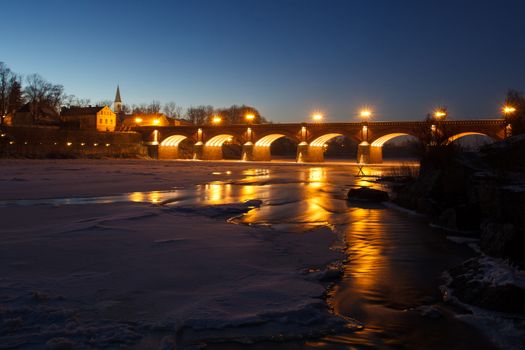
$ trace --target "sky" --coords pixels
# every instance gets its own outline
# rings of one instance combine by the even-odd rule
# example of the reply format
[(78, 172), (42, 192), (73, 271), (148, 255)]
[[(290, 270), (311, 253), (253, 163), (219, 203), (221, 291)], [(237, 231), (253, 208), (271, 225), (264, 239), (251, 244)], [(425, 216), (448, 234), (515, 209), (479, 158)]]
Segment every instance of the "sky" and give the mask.
[(441, 106), (448, 107), (450, 118), (460, 119), (497, 117), (508, 88), (525, 91), (525, 0), (259, 0), (111, 1), (18, 0), (1, 2), (0, 59), (14, 71), (23, 75), (38, 73), (51, 82), (64, 85), (66, 92), (93, 101), (114, 99), (116, 86), (120, 85), (123, 103), (130, 104), (173, 101), (183, 107), (206, 105), (221, 107), (244, 104), (254, 106), (267, 118), (276, 122), (306, 122), (314, 111), (322, 111), (327, 122), (357, 121), (358, 111), (366, 105), (374, 111), (374, 120), (414, 120), (423, 118), (430, 111)]

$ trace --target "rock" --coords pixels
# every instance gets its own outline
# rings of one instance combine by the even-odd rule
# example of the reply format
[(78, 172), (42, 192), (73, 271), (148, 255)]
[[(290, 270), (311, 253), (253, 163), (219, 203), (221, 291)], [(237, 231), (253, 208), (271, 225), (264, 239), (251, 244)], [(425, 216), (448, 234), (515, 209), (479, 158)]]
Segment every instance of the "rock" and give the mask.
[(419, 312), (421, 316), (430, 318), (435, 319), (442, 317), (442, 313), (436, 306), (432, 305), (424, 305), (419, 307), (415, 309)]
[(461, 205), (444, 210), (433, 223), (438, 226), (451, 231), (479, 231), (480, 227), (480, 213), (478, 208), (473, 205)]
[(480, 248), (489, 255), (497, 257), (503, 257), (508, 256), (516, 240), (516, 231), (513, 225), (509, 223), (502, 224), (488, 221), (482, 224), (482, 231), (480, 239)]
[(76, 347), (76, 343), (71, 340), (67, 338), (60, 337), (56, 337), (51, 339), (46, 343), (46, 349), (51, 350), (66, 350), (75, 349)]
[(176, 350), (176, 341), (174, 336), (166, 336), (162, 338), (159, 350)]
[(384, 191), (370, 188), (368, 187), (363, 187), (359, 188), (353, 188), (349, 190), (348, 195), (348, 200), (362, 201), (369, 202), (381, 202), (388, 201), (389, 199), (388, 193)]
[(525, 314), (525, 289), (521, 288), (515, 284), (507, 283), (501, 283), (499, 284), (486, 280), (487, 273), (485, 265), (475, 258), (466, 261), (462, 264), (452, 269), (448, 270), (451, 280), (448, 285), (454, 296), (464, 303), (495, 311), (516, 314)]
[(525, 156), (525, 135), (519, 135), (484, 147), (480, 153), (462, 152), (454, 147), (442, 147), (430, 148), (421, 161), (419, 176), (416, 180), (403, 186), (396, 186), (394, 201), (401, 206), (432, 216), (434, 224), (449, 230), (477, 232), (480, 237), (482, 251), (490, 255), (505, 258), (510, 258), (513, 263), (525, 268)]

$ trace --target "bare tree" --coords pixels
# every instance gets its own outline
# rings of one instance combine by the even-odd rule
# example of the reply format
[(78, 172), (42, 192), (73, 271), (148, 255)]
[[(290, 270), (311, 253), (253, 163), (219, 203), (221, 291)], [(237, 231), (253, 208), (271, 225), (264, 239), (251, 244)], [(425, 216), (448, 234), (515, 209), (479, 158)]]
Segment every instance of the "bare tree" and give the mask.
[(153, 114), (157, 114), (160, 113), (161, 109), (161, 104), (159, 101), (153, 100), (147, 107), (146, 109), (147, 113)]
[(91, 100), (88, 98), (78, 98), (76, 99), (75, 100), (75, 105), (78, 106), (82, 107), (86, 107), (91, 105)]
[(172, 118), (181, 119), (183, 114), (183, 109), (174, 102), (169, 102), (165, 104), (163, 108), (163, 112), (170, 118)]
[(146, 104), (142, 104), (138, 105), (133, 104), (131, 107), (132, 113), (135, 114), (143, 114), (148, 113), (148, 107)]
[[(217, 114), (221, 116), (225, 124), (254, 124), (265, 123), (266, 119), (262, 117), (257, 109), (253, 107), (244, 105), (239, 106), (237, 105), (233, 105), (228, 108), (224, 108), (217, 110)], [(248, 120), (245, 116), (252, 114), (253, 118)]]
[(123, 104), (121, 108), (122, 113), (125, 115), (126, 114), (130, 114), (128, 113), (132, 112), (132, 108), (128, 105), (127, 104)]
[(52, 109), (57, 113), (64, 97), (64, 90), (62, 85), (56, 85), (49, 82), (39, 75), (37, 74), (31, 74), (26, 79), (26, 86), (24, 90), (25, 99), (32, 105), (30, 106), (32, 117), (34, 122), (39, 118), (41, 109), (46, 107)]
[(100, 100), (95, 103), (96, 106), (111, 106), (113, 105), (113, 101), (109, 99), (102, 99), (104, 100)]
[(10, 70), (4, 62), (0, 62), (0, 125), (2, 125), (5, 117), (9, 112), (8, 108), (9, 106), (9, 96), (11, 92), (12, 87), (14, 83), (17, 79), (15, 74)]
[(22, 106), (24, 102), (22, 94), (22, 90), (21, 83), (17, 80), (19, 79), (15, 79), (11, 86), (11, 90), (9, 94), (8, 101), (8, 113), (13, 113), (17, 110)]
[(209, 106), (205, 106), (191, 107), (187, 109), (186, 116), (187, 120), (196, 125), (202, 125), (208, 122), (210, 118), (214, 113), (214, 109), (212, 106), (208, 105)]

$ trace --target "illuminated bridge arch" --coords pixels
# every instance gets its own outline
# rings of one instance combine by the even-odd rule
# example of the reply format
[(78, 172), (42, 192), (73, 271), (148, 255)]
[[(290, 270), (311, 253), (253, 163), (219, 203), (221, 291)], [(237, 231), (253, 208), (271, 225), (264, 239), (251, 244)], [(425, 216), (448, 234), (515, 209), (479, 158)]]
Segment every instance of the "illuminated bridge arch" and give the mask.
[(466, 136), (477, 135), (484, 136), (490, 138), (491, 140), (495, 140), (493, 138), (486, 134), (479, 132), (463, 132), (449, 137), (446, 143), (449, 144), (461, 138)]
[(283, 137), (286, 137), (286, 135), (282, 134), (270, 134), (265, 136), (264, 136), (258, 140), (255, 144), (256, 147), (270, 147), (273, 142)]
[(371, 144), (372, 147), (381, 147), (387, 142), (395, 138), (403, 136), (415, 136), (407, 133), (392, 133), (380, 137), (373, 141)]
[(187, 139), (187, 136), (181, 135), (172, 135), (163, 140), (160, 144), (160, 146), (173, 147), (177, 147), (183, 140)]
[(343, 136), (345, 136), (339, 133), (330, 133), (318, 137), (312, 141), (310, 142), (310, 146), (315, 147), (323, 147), (327, 142), (336, 137)]
[(221, 134), (213, 137), (208, 140), (205, 144), (205, 146), (212, 147), (220, 147), (226, 142), (231, 142), (234, 138), (234, 136), (229, 134)]
[(401, 132), (396, 133), (390, 133), (379, 137), (373, 141), (370, 145), (368, 157), (368, 162), (373, 163), (382, 163), (383, 159), (383, 150), (382, 148), (384, 144), (393, 139), (398, 137), (407, 136), (415, 137), (414, 135), (407, 133)]
[(171, 135), (163, 140), (159, 145), (158, 150), (158, 159), (175, 159), (188, 158), (184, 151), (181, 151), (179, 146), (184, 140), (188, 140), (188, 137), (183, 135)]

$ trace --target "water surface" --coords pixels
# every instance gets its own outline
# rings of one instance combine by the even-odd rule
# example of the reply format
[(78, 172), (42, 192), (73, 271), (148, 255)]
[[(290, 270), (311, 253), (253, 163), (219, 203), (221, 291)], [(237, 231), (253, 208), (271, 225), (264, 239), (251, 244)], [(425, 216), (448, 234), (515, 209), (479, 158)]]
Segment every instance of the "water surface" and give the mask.
[(239, 348), (266, 349), (270, 347), (276, 349), (320, 348), (327, 349), (485, 349), (493, 348), (479, 331), (456, 318), (460, 311), (442, 302), (438, 286), (443, 283), (442, 272), (473, 255), (470, 249), (447, 240), (444, 233), (429, 227), (425, 219), (406, 212), (381, 205), (370, 206), (350, 204), (346, 199), (346, 193), (353, 186), (382, 187), (374, 181), (378, 175), (396, 170), (388, 167), (368, 168), (363, 169), (367, 177), (355, 177), (359, 170), (354, 166), (296, 167), (274, 170), (265, 168), (244, 170), (240, 179), (233, 181), (225, 163), (224, 168), (209, 175), (217, 180), (191, 188), (176, 188), (166, 191), (133, 192), (108, 196), (94, 197), (0, 201), (0, 206), (23, 205), (73, 205), (126, 202), (148, 203), (176, 208), (194, 208), (197, 213), (202, 206), (224, 205), (255, 200), (261, 200), (263, 205), (231, 220), (235, 223), (269, 226), (277, 230), (297, 234), (307, 234), (310, 229), (326, 225), (343, 238), (346, 255), (343, 278), (329, 291), (328, 302), (334, 313), (360, 321), (365, 327), (360, 331), (328, 336), (321, 340), (280, 344), (276, 343), (263, 343), (250, 346), (234, 344), (209, 345), (213, 349), (235, 349)]

